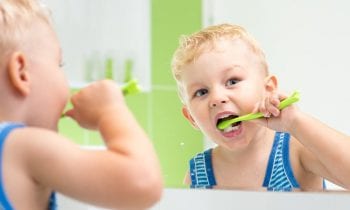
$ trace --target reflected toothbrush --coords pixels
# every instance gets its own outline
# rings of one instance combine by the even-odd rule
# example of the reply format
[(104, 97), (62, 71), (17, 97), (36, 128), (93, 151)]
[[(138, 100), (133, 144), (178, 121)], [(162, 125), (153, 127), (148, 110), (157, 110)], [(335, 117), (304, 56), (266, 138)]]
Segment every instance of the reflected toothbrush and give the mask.
[[(222, 130), (237, 122), (244, 121), (246, 121), (261, 118), (265, 116), (263, 114), (259, 112), (260, 113), (252, 113), (238, 117), (220, 122), (217, 126), (220, 130)], [(300, 97), (300, 93), (296, 91), (292, 94), (292, 95), (285, 99), (281, 101), (278, 107), (281, 110), (298, 101), (299, 101)]]

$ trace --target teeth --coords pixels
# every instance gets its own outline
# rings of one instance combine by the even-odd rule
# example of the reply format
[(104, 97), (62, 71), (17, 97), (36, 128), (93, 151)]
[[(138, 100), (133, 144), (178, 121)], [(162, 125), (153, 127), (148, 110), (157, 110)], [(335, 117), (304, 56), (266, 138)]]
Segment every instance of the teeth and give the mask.
[(225, 118), (230, 116), (232, 114), (226, 114), (222, 116), (221, 115), (220, 119)]
[(223, 132), (229, 132), (233, 131), (238, 130), (239, 126), (238, 125), (236, 126), (230, 126), (226, 128), (225, 128)]

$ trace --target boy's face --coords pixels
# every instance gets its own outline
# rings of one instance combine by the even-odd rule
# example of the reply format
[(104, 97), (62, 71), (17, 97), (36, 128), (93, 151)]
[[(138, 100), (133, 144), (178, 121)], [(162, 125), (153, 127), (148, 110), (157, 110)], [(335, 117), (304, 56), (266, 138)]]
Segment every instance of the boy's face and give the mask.
[(219, 119), (230, 116), (234, 117), (247, 114), (253, 111), (256, 105), (262, 98), (265, 92), (265, 83), (266, 74), (256, 55), (252, 51), (244, 41), (240, 40), (227, 40), (223, 39), (217, 41), (214, 49), (201, 54), (197, 60), (185, 67), (181, 76), (181, 83), (183, 91), (183, 99), (185, 103), (183, 111), (184, 115), (193, 125), (201, 130), (211, 139), (216, 143), (230, 149), (245, 147), (253, 137), (251, 132), (245, 132), (248, 130), (257, 129), (256, 125), (250, 122), (243, 122), (221, 131), (216, 127)]
[(59, 43), (55, 33), (50, 26), (38, 21), (31, 29), (32, 35), (25, 41), (24, 52), (28, 59), (28, 69), (31, 87), (30, 102), (33, 108), (37, 107), (37, 111), (33, 111), (33, 116), (31, 116), (31, 124), (42, 127), (46, 127), (50, 129), (56, 130), (58, 121), (65, 106), (69, 95), (68, 84), (64, 75), (63, 69), (61, 69), (62, 59), (61, 51)]

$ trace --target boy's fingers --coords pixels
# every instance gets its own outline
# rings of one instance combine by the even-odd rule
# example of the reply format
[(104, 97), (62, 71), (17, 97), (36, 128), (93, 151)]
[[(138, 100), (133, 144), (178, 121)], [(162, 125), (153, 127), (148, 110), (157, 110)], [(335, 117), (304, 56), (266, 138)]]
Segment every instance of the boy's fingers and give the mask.
[(270, 103), (271, 101), (271, 105), (272, 104), (277, 107), (278, 107), (279, 103), (280, 105), (280, 100), (278, 95), (276, 94), (274, 94), (271, 98)]
[(273, 97), (271, 97), (269, 101), (266, 106), (267, 106), (267, 111), (270, 115), (272, 114), (274, 116), (278, 116), (280, 113), (279, 108), (278, 110), (279, 100)]
[(270, 110), (269, 112), (270, 106), (270, 101), (269, 97), (266, 97), (263, 102), (262, 105), (261, 110), (260, 110), (263, 114), (265, 117), (270, 117), (271, 115)]
[(278, 98), (280, 102), (281, 101), (287, 98), (289, 96), (286, 94), (282, 93), (278, 93), (277, 96), (277, 100)]

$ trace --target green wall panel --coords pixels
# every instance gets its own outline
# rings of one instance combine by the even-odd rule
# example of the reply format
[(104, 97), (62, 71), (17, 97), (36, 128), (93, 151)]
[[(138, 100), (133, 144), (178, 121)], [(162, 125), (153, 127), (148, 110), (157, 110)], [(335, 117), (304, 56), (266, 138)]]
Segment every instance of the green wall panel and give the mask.
[(179, 0), (175, 1), (171, 0), (152, 0), (152, 17), (151, 21), (152, 25), (152, 83), (153, 87), (152, 96), (153, 120), (153, 125), (152, 134), (161, 163), (166, 187), (185, 187), (182, 183), (183, 179), (188, 167), (188, 160), (195, 154), (203, 149), (203, 136), (199, 132), (194, 130), (181, 114), (181, 104), (176, 92), (176, 87), (174, 79), (172, 78), (170, 65), (172, 56), (177, 46), (181, 35), (193, 33), (201, 28), (201, 0)]
[(149, 106), (150, 100), (150, 95), (151, 94), (142, 92), (135, 95), (130, 95), (125, 97), (128, 107), (132, 110), (135, 117), (143, 128), (150, 134), (149, 126), (150, 122), (149, 118), (150, 118), (152, 114), (150, 111), (150, 104)]
[(181, 106), (176, 91), (155, 91), (152, 92), (153, 110), (153, 138), (155, 141), (155, 146), (159, 156), (162, 167), (165, 182), (167, 187), (184, 187), (182, 183), (183, 179), (188, 167), (188, 160), (196, 153), (202, 150), (203, 146), (202, 140), (203, 138), (201, 133), (193, 129), (188, 121), (187, 122), (181, 113)]
[(60, 133), (64, 136), (71, 139), (72, 140), (76, 143), (79, 144), (84, 144), (85, 140), (84, 135), (84, 130), (73, 120), (71, 118), (65, 117), (60, 120), (58, 128)]
[(171, 58), (175, 49), (176, 49), (180, 35), (193, 33), (201, 28), (201, 0), (175, 0), (177, 1), (169, 0), (152, 0), (152, 22), (152, 52), (153, 74), (152, 73), (153, 84), (157, 84), (170, 85), (175, 83), (170, 73), (170, 68)]

